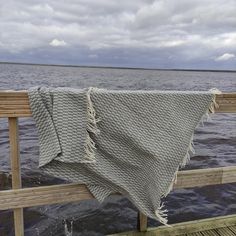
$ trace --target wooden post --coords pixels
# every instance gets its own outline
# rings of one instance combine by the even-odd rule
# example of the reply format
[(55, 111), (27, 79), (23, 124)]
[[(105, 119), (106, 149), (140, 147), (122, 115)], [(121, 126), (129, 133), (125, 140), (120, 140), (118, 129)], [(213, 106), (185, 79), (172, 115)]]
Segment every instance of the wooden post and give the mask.
[[(9, 130), (10, 150), (11, 170), (12, 174), (12, 188), (14, 189), (18, 189), (22, 187), (21, 180), (20, 158), (19, 144), (18, 125), (18, 118), (14, 117), (9, 117), (8, 120), (9, 126)], [(14, 218), (15, 236), (24, 236), (24, 229), (23, 212), (23, 208), (15, 208), (14, 211)]]
[(143, 212), (138, 212), (138, 230), (141, 232), (147, 231), (147, 216), (142, 213)]

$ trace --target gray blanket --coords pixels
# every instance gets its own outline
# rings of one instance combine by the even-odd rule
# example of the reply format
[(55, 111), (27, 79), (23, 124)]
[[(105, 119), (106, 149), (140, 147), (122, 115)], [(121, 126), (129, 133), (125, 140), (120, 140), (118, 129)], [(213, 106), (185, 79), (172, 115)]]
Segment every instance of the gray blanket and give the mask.
[(92, 88), (88, 89), (54, 88), (35, 87), (28, 90), (32, 113), (38, 129), (40, 145), (39, 167), (52, 175), (75, 182), (85, 184), (98, 201), (102, 202), (108, 195), (118, 192), (128, 197), (140, 211), (148, 216), (165, 224), (167, 223), (167, 212), (163, 209), (162, 198), (167, 195), (172, 188), (179, 167), (185, 165), (189, 159), (190, 153), (193, 149), (191, 144), (194, 130), (203, 116), (214, 109), (215, 101), (215, 92), (159, 91), (117, 91)]

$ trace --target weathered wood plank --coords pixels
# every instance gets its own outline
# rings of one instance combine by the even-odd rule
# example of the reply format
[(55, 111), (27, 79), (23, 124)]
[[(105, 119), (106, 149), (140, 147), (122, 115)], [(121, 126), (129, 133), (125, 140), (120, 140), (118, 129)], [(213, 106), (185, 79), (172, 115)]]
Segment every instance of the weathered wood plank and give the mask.
[[(8, 118), (9, 128), (10, 151), (11, 166), (12, 178), (12, 188), (14, 189), (18, 189), (22, 187), (21, 180), (20, 158), (19, 143), (18, 126), (18, 122), (17, 118)], [(23, 209), (19, 207), (17, 205), (13, 207), (14, 209), (14, 218), (15, 236), (23, 236), (24, 234), (24, 226), (23, 213)]]
[[(219, 236), (218, 233), (217, 233), (213, 230), (208, 230), (200, 232), (202, 233), (202, 236)], [(188, 235), (190, 234), (186, 235), (186, 236), (190, 236)]]
[(224, 227), (226, 228), (221, 228), (213, 230), (217, 233), (219, 234), (217, 235), (228, 236), (235, 236), (235, 233), (231, 231), (228, 227)]
[[(0, 117), (27, 117), (31, 116), (31, 112), (29, 104), (28, 96), (26, 91), (0, 91)], [(216, 96), (216, 100), (219, 105), (219, 108), (215, 110), (218, 112), (222, 113), (229, 112), (236, 112), (236, 92), (234, 93), (227, 93), (221, 94)]]
[(223, 93), (225, 94), (220, 94), (216, 96), (216, 102), (218, 103), (219, 107), (220, 108), (216, 109), (216, 112), (221, 113), (226, 113), (224, 112), (231, 113), (236, 112), (236, 93)]
[(71, 202), (79, 201), (87, 199), (92, 199), (93, 195), (90, 193), (85, 185), (77, 184), (65, 184), (61, 185), (56, 185), (40, 187), (27, 188), (15, 190), (8, 190), (0, 191), (0, 210), (13, 209), (11, 208), (19, 207), (23, 208), (26, 207), (42, 205)]
[[(78, 201), (94, 198), (88, 190), (85, 185), (73, 184), (64, 184), (62, 185), (57, 185), (40, 187), (26, 188), (25, 189), (9, 190), (0, 191), (0, 210), (11, 209), (17, 207), (21, 208), (26, 207), (42, 205), (58, 203)], [(236, 182), (236, 167), (232, 166), (233, 167), (224, 167), (195, 170), (179, 171), (177, 178), (177, 182), (174, 186), (174, 189), (182, 188), (197, 187), (218, 184), (227, 183), (231, 183)], [(227, 172), (232, 173), (234, 177), (227, 174)], [(144, 223), (145, 219), (140, 220)], [(144, 214), (142, 217), (144, 218)]]
[(8, 97), (13, 97), (18, 96), (22, 97), (27, 96), (27, 91), (25, 90), (2, 90), (0, 93), (0, 97), (3, 96), (3, 97), (6, 96), (6, 93)]
[(204, 235), (200, 232), (196, 232), (194, 233), (186, 234), (186, 236), (202, 236)]
[[(186, 222), (173, 224), (171, 226), (173, 227), (161, 226), (153, 228), (148, 228), (146, 232), (142, 232), (132, 231), (130, 232), (118, 233), (110, 235), (111, 236), (166, 236), (189, 235), (199, 232), (203, 232), (208, 230), (217, 229), (221, 229), (225, 227), (234, 226), (236, 225), (236, 215), (230, 215), (226, 216), (223, 216), (205, 219)], [(225, 234), (220, 234), (223, 235)]]
[(138, 212), (138, 227), (137, 227), (140, 232), (143, 232), (147, 230), (147, 216), (142, 213), (143, 212)]
[(6, 91), (1, 91), (0, 94), (0, 117), (27, 117), (31, 116), (31, 111), (30, 109), (28, 95), (26, 91), (14, 91), (8, 90)]
[(182, 188), (187, 188), (205, 186), (219, 184), (232, 183), (236, 182), (236, 166), (230, 166), (228, 167), (224, 167), (212, 168), (202, 169), (183, 171), (179, 171), (177, 177), (177, 182), (174, 186), (175, 189)]
[(230, 226), (228, 227), (231, 231), (235, 233), (236, 236), (236, 225), (234, 226)]

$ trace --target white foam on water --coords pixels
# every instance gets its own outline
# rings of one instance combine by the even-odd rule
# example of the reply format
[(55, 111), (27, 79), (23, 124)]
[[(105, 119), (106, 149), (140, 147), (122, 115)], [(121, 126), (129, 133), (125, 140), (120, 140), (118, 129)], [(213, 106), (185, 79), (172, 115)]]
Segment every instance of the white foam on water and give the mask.
[(72, 219), (69, 223), (65, 220), (63, 220), (64, 224), (65, 236), (73, 236), (73, 221)]

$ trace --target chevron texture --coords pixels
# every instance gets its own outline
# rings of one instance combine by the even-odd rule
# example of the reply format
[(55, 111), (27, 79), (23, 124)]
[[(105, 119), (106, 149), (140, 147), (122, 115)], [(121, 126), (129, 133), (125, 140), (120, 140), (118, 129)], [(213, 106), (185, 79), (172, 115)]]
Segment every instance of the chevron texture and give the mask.
[[(33, 118), (35, 119), (38, 130), (40, 145), (39, 165), (42, 170), (54, 176), (78, 183), (84, 183), (99, 202), (111, 194), (118, 192), (128, 197), (138, 209), (146, 215), (167, 225), (167, 212), (162, 205), (162, 198), (167, 195), (172, 188), (178, 168), (186, 162), (192, 149), (191, 142), (195, 128), (214, 106), (215, 92), (191, 91), (129, 91), (109, 90), (93, 88), (86, 89), (33, 87), (28, 90)], [(89, 120), (87, 112), (93, 105), (94, 127), (96, 132), (92, 132), (88, 127)], [(86, 146), (89, 136), (94, 154), (93, 159), (86, 158)]]

